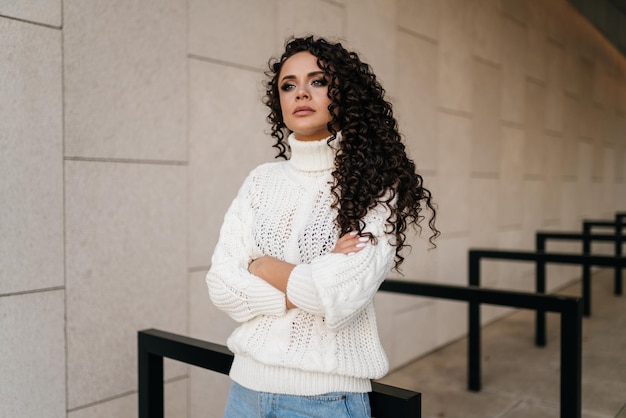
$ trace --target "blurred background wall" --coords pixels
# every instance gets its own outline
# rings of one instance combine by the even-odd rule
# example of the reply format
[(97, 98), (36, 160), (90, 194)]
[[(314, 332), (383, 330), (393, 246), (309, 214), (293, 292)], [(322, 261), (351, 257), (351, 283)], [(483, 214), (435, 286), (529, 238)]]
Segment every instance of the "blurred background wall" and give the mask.
[[(443, 233), (436, 250), (429, 251), (425, 236), (412, 238), (413, 250), (404, 265), (404, 279), (465, 285), (468, 247), (532, 248), (537, 229), (580, 230), (582, 218), (611, 218), (616, 210), (626, 210), (626, 60), (565, 0), (538, 1), (528, 0), (45, 0), (30, 2), (4, 0), (0, 8), (0, 417), (136, 417), (136, 331), (152, 327), (224, 343), (235, 323), (211, 306), (203, 281), (224, 213), (249, 169), (274, 157), (261, 99), (267, 59), (280, 53), (286, 37), (311, 33), (342, 41), (373, 66), (392, 100), (411, 155), (439, 205), (438, 224)], [(465, 304), (380, 294), (377, 298), (380, 332), (394, 369), (466, 333)], [(220, 417), (229, 379), (172, 362), (166, 362), (166, 407), (168, 417)], [(485, 266), (487, 286), (531, 290), (532, 265), (491, 263)], [(580, 269), (551, 266), (549, 285), (554, 289), (578, 277)], [(501, 309), (486, 309), (486, 322), (507, 313)]]

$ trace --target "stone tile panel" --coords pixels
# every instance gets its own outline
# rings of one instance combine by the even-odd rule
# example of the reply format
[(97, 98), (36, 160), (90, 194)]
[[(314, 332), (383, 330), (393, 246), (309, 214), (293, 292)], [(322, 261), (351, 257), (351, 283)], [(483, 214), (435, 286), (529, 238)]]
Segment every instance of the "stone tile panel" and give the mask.
[[(70, 409), (136, 390), (136, 332), (141, 329), (154, 328), (183, 334), (187, 326), (186, 201), (186, 180), (184, 167), (166, 165), (68, 161), (65, 170), (66, 177), (67, 307), (68, 405)], [(166, 367), (165, 379), (184, 374), (184, 369)]]
[(442, 2), (435, 2), (428, 0), (398, 0), (396, 5), (397, 15), (397, 23), (399, 27), (432, 40), (437, 40), (439, 36), (439, 29), (441, 14), (441, 6)]
[(501, 149), (500, 130), (501, 86), (500, 79), (501, 73), (500, 66), (475, 58), (473, 68), (474, 79), (473, 83), (474, 93), (472, 127), (472, 173), (497, 175), (500, 167)]
[(62, 86), (61, 33), (57, 30), (0, 17), (0, 135), (2, 146), (0, 154), (0, 193), (2, 197), (2, 209), (0, 215), (0, 294), (39, 289), (63, 285), (63, 202), (62, 127), (63, 121)]
[(144, 0), (131, 3), (121, 0), (105, 2), (64, 1), (64, 53), (65, 155), (72, 157), (183, 161), (187, 160), (186, 133), (187, 88), (186, 73), (186, 1)]
[(65, 417), (66, 409), (65, 348), (64, 290), (50, 291), (0, 297), (0, 359), (0, 374), (4, 383), (0, 386), (0, 401), (3, 417)]
[(276, 48), (279, 53), (282, 53), (285, 40), (291, 36), (305, 36), (312, 35), (325, 37), (332, 41), (342, 40), (346, 34), (345, 30), (346, 20), (346, 5), (323, 1), (317, 1), (313, 2), (305, 0), (277, 0), (277, 25), (275, 29), (278, 37)]
[(498, 192), (497, 201), (499, 206), (498, 211), (498, 226), (503, 227), (521, 226), (521, 222), (523, 203), (523, 188), (524, 158), (525, 132), (516, 127), (501, 125), (501, 145)]
[(202, 0), (190, 0), (189, 5), (189, 53), (215, 60), (257, 68), (265, 70), (269, 57), (278, 52), (274, 50), (275, 39), (276, 13), (275, 0), (243, 0), (210, 2)]
[(452, 179), (454, 181), (438, 182), (437, 189), (439, 209), (438, 220), (441, 230), (448, 234), (461, 234), (469, 232), (470, 218), (470, 209), (468, 205), (471, 195), (471, 162), (468, 157), (471, 153), (472, 140), (471, 133), (471, 120), (463, 116), (440, 112), (438, 119), (439, 130), (438, 137), (438, 176), (442, 179)]
[(190, 267), (209, 266), (212, 253), (226, 212), (249, 171), (261, 163), (273, 161), (277, 153), (272, 146), (275, 142), (269, 135), (270, 127), (265, 120), (270, 109), (263, 105), (261, 99), (264, 93), (261, 83), (264, 77), (261, 73), (192, 59), (189, 64), (191, 89), (189, 117), (190, 121), (189, 194), (189, 263)]
[(375, 74), (389, 95), (395, 95), (395, 59), (397, 46), (396, 37), (396, 0), (361, 0), (348, 2), (345, 11), (346, 20), (345, 33), (347, 41), (345, 46), (351, 50), (356, 51), (361, 59), (371, 65)]
[(6, 16), (16, 18), (22, 20), (58, 27), (62, 27), (62, 0), (41, 0), (36, 2), (14, 1), (3, 1), (0, 5), (0, 16)]
[(439, 105), (444, 108), (462, 112), (472, 113), (472, 67), (473, 63), (472, 44), (472, 14), (471, 3), (460, 0), (446, 0), (441, 2), (441, 16), (438, 41), (439, 51), (438, 63), (439, 79), (438, 85)]
[(480, 0), (474, 2), (473, 19), (473, 39), (474, 45), (473, 49), (475, 55), (493, 63), (500, 63), (501, 59), (502, 41), (503, 43), (502, 33), (503, 19), (501, 9), (501, 0)]
[[(69, 412), (67, 418), (99, 418), (122, 417), (137, 417), (138, 399), (137, 393), (120, 397), (73, 411)], [(182, 379), (172, 382), (164, 383), (164, 418), (175, 418), (188, 417), (187, 394), (188, 379)]]
[(437, 111), (438, 102), (437, 93), (437, 46), (433, 43), (404, 32), (399, 31), (397, 35), (398, 46), (396, 57), (396, 83), (399, 87), (394, 105), (394, 114), (398, 120), (400, 131), (404, 134), (409, 154), (416, 164), (419, 170), (436, 170), (438, 161), (436, 144), (438, 122)]
[(503, 18), (502, 34), (503, 42), (507, 47), (502, 49), (501, 69), (501, 109), (500, 113), (502, 120), (519, 124), (525, 123), (525, 108), (524, 104), (525, 96), (525, 83), (524, 54), (519, 52), (526, 50), (526, 28), (517, 21), (509, 18)]
[(525, 159), (524, 163), (525, 175), (531, 176), (535, 178), (545, 175), (545, 152), (544, 148), (546, 135), (544, 127), (545, 122), (546, 100), (546, 89), (544, 84), (531, 79), (526, 80), (526, 99), (525, 146), (524, 153)]

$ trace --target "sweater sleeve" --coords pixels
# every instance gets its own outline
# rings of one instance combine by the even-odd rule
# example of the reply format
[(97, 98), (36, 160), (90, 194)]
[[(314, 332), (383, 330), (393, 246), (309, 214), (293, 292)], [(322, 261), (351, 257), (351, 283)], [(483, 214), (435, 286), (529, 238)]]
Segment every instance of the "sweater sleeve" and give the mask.
[(226, 213), (218, 241), (212, 257), (211, 267), (206, 276), (206, 280), (210, 297), (215, 306), (222, 310), (237, 321), (244, 322), (259, 315), (282, 315), (286, 310), (285, 294), (281, 292), (260, 278), (248, 272), (249, 262), (262, 255), (255, 244), (252, 234), (253, 211), (248, 197), (251, 184), (251, 176), (246, 180)]
[(331, 253), (314, 258), (309, 264), (301, 264), (295, 267), (290, 276), (287, 287), (287, 293), (289, 300), (302, 309), (311, 313), (324, 316), (326, 325), (335, 332), (348, 324), (372, 301), (380, 285), (384, 281), (392, 266), (395, 254), (395, 248), (391, 243), (395, 237), (385, 233), (385, 224), (390, 211), (380, 204), (365, 217), (366, 226), (365, 231), (370, 232), (378, 239), (375, 245), (370, 243), (360, 251), (350, 255)]

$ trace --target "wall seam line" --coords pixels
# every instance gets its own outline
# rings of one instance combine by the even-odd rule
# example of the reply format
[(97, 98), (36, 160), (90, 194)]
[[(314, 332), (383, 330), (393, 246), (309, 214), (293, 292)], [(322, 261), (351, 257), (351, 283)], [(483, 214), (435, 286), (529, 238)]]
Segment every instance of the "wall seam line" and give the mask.
[(62, 26), (57, 26), (40, 22), (33, 21), (6, 15), (0, 14), (0, 18), (5, 18), (5, 19), (14, 21), (33, 25), (61, 31), (62, 30)]
[(65, 289), (65, 286), (56, 286), (54, 287), (44, 288), (13, 292), (9, 292), (1, 294), (0, 293), (0, 298), (2, 297), (6, 297), (26, 295), (41, 293), (56, 291), (63, 290)]
[(187, 54), (187, 56), (190, 59), (230, 67), (262, 74), (264, 69), (237, 63), (217, 59), (203, 56), (191, 53)]
[(107, 163), (137, 164), (157, 165), (170, 166), (188, 166), (188, 161), (164, 160), (149, 160), (125, 158), (108, 158), (86, 157), (73, 157), (64, 157), (64, 161), (90, 162)]

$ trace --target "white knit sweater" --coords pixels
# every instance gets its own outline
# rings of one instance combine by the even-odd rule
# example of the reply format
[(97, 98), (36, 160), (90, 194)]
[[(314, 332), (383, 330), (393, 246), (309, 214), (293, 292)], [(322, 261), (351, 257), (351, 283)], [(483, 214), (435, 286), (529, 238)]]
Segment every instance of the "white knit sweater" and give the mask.
[[(363, 250), (350, 255), (331, 253), (338, 238), (338, 231), (334, 223), (337, 211), (330, 208), (333, 200), (330, 190), (335, 152), (324, 140), (312, 142), (297, 141), (292, 134), (289, 138), (292, 155), (290, 160), (263, 164), (250, 173), (227, 212), (206, 280), (212, 302), (241, 324), (228, 339), (227, 345), (236, 355), (230, 374), (231, 378), (243, 386), (257, 391), (301, 395), (313, 395), (336, 391), (359, 392), (371, 391), (370, 379), (382, 377), (388, 370), (388, 362), (378, 337), (373, 301), (376, 292), (392, 266), (395, 249), (390, 243), (392, 237), (385, 235), (385, 221), (389, 214), (381, 205), (366, 216), (366, 230), (378, 237), (377, 245), (367, 244)], [(297, 265), (290, 275), (287, 287), (288, 298), (299, 308), (287, 310), (284, 294), (248, 271), (248, 262), (263, 255), (268, 255)]]

